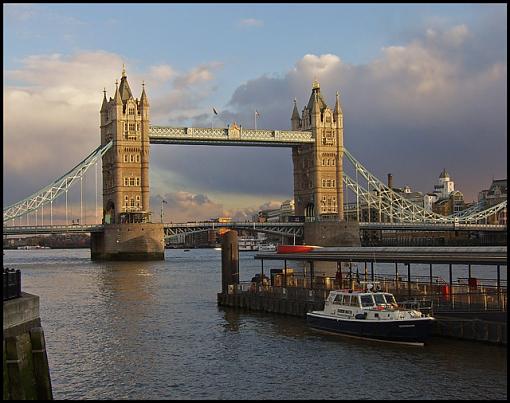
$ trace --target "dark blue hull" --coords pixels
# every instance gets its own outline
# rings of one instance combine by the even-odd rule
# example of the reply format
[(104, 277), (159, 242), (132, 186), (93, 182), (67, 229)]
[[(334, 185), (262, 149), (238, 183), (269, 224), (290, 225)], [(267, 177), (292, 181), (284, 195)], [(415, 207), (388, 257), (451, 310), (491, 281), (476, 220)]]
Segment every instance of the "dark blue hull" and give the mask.
[(430, 336), (432, 328), (433, 319), (429, 318), (425, 319), (405, 320), (381, 320), (373, 321), (361, 319), (346, 320), (339, 318), (330, 318), (309, 313), (307, 316), (307, 322), (313, 328), (325, 331), (351, 336), (387, 341), (405, 343), (424, 343)]

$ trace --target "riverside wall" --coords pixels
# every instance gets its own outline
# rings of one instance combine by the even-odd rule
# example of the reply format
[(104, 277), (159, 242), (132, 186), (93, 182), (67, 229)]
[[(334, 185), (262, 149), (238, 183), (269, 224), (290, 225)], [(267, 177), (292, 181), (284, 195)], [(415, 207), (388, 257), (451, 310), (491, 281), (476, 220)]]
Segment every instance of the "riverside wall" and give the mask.
[(44, 333), (39, 315), (39, 296), (22, 292), (21, 297), (3, 301), (3, 400), (51, 400), (53, 397)]

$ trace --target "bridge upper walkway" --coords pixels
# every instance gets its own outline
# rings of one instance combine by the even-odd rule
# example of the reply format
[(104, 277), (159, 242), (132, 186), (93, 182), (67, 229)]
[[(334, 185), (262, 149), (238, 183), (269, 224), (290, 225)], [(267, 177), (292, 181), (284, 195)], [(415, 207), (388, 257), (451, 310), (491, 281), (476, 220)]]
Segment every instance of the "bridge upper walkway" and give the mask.
[(312, 135), (311, 131), (260, 130), (247, 129), (241, 128), (237, 129), (231, 128), (192, 128), (152, 126), (149, 129), (149, 141), (153, 144), (185, 144), (208, 145), (217, 145), (224, 146), (228, 145), (245, 146), (262, 146), (283, 147), (296, 146), (302, 144), (313, 144), (315, 140)]

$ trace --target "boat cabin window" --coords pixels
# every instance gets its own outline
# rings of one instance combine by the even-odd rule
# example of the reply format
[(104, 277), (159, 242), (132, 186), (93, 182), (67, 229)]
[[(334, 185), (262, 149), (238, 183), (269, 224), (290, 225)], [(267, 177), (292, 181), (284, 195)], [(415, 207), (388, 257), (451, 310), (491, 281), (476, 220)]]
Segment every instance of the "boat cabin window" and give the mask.
[(345, 297), (341, 294), (337, 294), (334, 299), (333, 302), (333, 304), (341, 304), (339, 305), (343, 304), (343, 297)]
[(360, 298), (362, 307), (370, 307), (374, 306), (374, 301), (372, 295), (361, 295)]
[(373, 296), (377, 305), (385, 305), (387, 303), (385, 299), (383, 294), (378, 293), (374, 293)]
[(352, 295), (351, 297), (350, 306), (360, 307), (358, 306), (360, 306), (359, 302), (358, 297), (357, 295)]
[(395, 299), (393, 295), (391, 294), (384, 294), (385, 297), (388, 304), (395, 304), (395, 305), (397, 304)]

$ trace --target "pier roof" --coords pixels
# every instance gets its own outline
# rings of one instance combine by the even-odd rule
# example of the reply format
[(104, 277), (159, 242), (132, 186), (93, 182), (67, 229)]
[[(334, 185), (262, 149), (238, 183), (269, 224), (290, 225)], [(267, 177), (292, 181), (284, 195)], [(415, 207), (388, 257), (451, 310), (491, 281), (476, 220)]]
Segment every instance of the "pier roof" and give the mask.
[(291, 253), (287, 254), (271, 253), (260, 253), (255, 255), (254, 259), (275, 260), (323, 261), (391, 263), (416, 263), (439, 264), (468, 264), (491, 265), (507, 265), (507, 247), (325, 247), (320, 249), (305, 253)]

